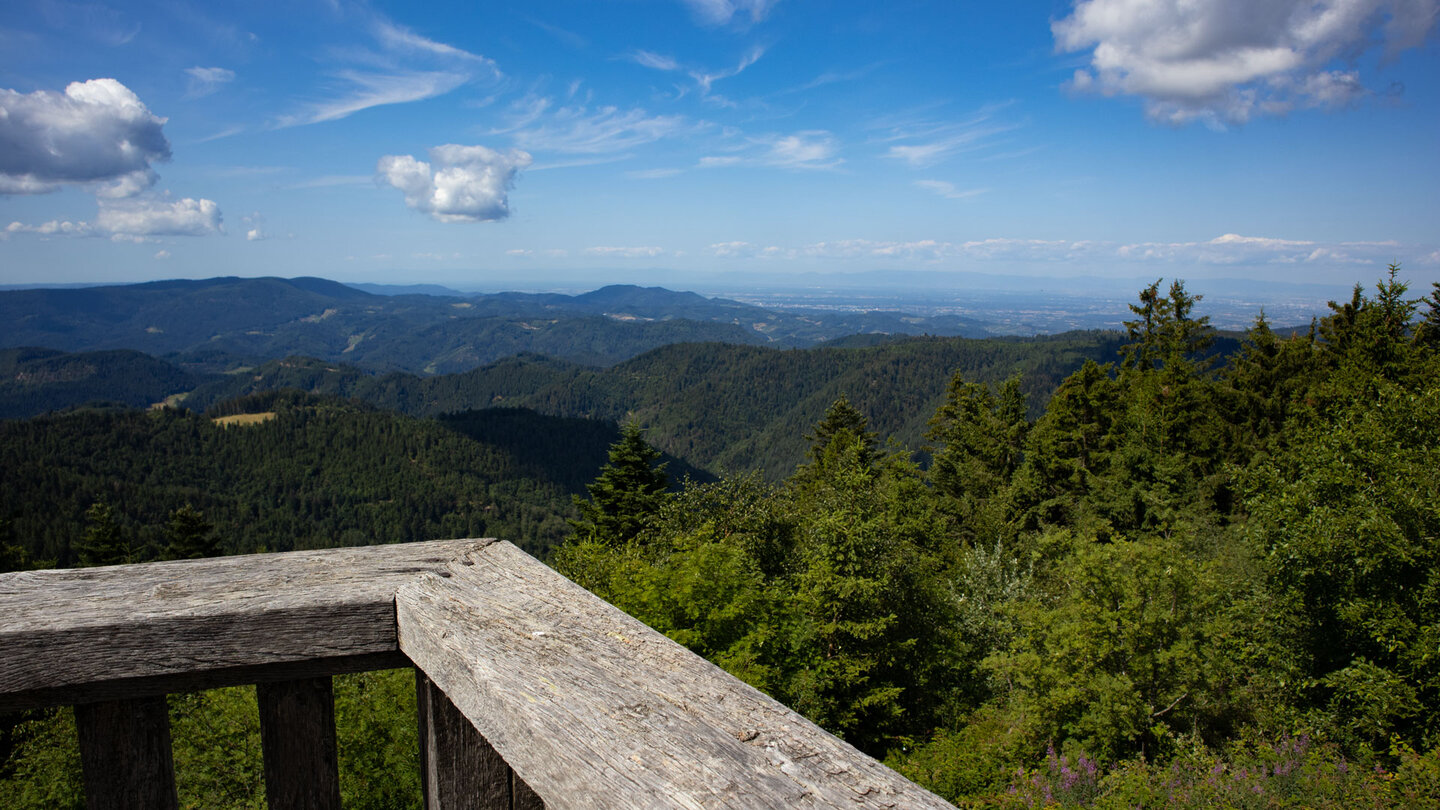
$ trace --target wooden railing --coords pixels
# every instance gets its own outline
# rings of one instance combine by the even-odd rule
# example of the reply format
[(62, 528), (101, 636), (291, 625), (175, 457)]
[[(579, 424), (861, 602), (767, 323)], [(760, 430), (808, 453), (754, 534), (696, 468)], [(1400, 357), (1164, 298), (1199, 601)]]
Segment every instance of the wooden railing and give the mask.
[(0, 575), (0, 712), (74, 703), (87, 800), (90, 808), (174, 808), (176, 801), (165, 694), (256, 683), (267, 795), (271, 809), (340, 807), (331, 679), (334, 674), (413, 665), (417, 672), (422, 781), (426, 808), (836, 807), (923, 808), (949, 805), (769, 698), (585, 591), (506, 542), (460, 540)]

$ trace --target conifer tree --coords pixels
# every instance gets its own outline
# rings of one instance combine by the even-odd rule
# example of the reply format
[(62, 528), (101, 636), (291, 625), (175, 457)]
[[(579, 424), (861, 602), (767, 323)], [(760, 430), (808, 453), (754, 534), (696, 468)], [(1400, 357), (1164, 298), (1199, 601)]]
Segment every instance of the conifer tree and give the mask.
[(28, 567), (29, 562), (28, 555), (24, 547), (15, 542), (13, 522), (7, 519), (0, 519), (0, 573), (22, 570)]
[(75, 554), (82, 566), (98, 566), (122, 564), (131, 561), (131, 544), (118, 523), (114, 507), (107, 502), (97, 501), (86, 511), (87, 526)]
[[(951, 381), (945, 402), (932, 419), (928, 438), (937, 443), (930, 469), (930, 479), (937, 491), (948, 498), (957, 508), (967, 534), (991, 533), (998, 515), (994, 509), (987, 508), (1010, 480), (1020, 463), (1026, 434), (1029, 427), (1025, 399), (1017, 376), (1007, 380), (996, 395), (987, 385), (965, 381), (958, 372)], [(982, 511), (988, 516), (980, 520)]]
[(1432, 287), (1432, 294), (1421, 301), (1427, 306), (1427, 311), (1416, 330), (1415, 339), (1417, 344), (1433, 349), (1440, 349), (1440, 282), (1433, 282)]
[(571, 523), (581, 539), (595, 539), (612, 545), (626, 542), (635, 538), (663, 504), (668, 483), (664, 470), (665, 464), (654, 464), (662, 455), (646, 443), (638, 424), (630, 422), (623, 426), (620, 438), (610, 448), (607, 462), (593, 483), (587, 485), (590, 499), (574, 499), (581, 517)]
[(812, 443), (806, 454), (813, 467), (823, 467), (827, 453), (833, 455), (845, 445), (856, 444), (857, 460), (866, 468), (873, 466), (877, 456), (877, 440), (875, 434), (869, 430), (865, 416), (849, 402), (847, 397), (843, 395), (828, 408), (824, 417), (806, 437)]
[(164, 553), (165, 559), (195, 559), (222, 555), (214, 525), (208, 521), (200, 511), (188, 503), (171, 512), (165, 531), (169, 541)]

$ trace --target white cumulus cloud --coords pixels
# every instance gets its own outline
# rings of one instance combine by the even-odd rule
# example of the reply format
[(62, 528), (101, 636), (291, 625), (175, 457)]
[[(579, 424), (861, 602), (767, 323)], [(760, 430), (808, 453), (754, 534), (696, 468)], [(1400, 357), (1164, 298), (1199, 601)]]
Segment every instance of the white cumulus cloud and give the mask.
[(108, 196), (127, 196), (149, 187), (156, 179), (150, 163), (170, 158), (170, 146), (162, 130), (167, 119), (154, 115), (134, 93), (115, 79), (102, 78), (68, 84), (63, 94), (43, 90), (25, 94), (0, 88), (0, 194), (42, 193), (55, 190), (62, 184), (109, 184), (101, 189)]
[(1355, 70), (1334, 70), (1333, 61), (1352, 57), (1381, 42), (1388, 55), (1421, 45), (1435, 24), (1440, 0), (1149, 0), (1077, 0), (1071, 14), (1051, 24), (1058, 49), (1069, 52), (1090, 52), (1090, 66), (1075, 73), (1069, 85), (1073, 90), (1141, 96), (1151, 119), (1178, 124), (1199, 120), (1214, 126), (1244, 122), (1257, 115), (1278, 114), (1304, 107), (1335, 108), (1369, 93)]
[(104, 237), (123, 242), (143, 242), (159, 236), (200, 236), (224, 233), (223, 218), (217, 203), (211, 200), (186, 198), (176, 201), (154, 196), (121, 200), (99, 200), (99, 210), (94, 222), (53, 220), (37, 225), (13, 222), (6, 227), (7, 233), (30, 233), (42, 236)]
[(407, 206), (444, 223), (496, 221), (509, 216), (508, 192), (513, 186), (518, 172), (532, 163), (529, 153), (514, 149), (501, 152), (484, 147), (449, 144), (432, 148), (429, 152), (430, 162), (425, 162), (408, 155), (385, 155), (377, 163), (378, 180), (403, 191)]
[(174, 202), (161, 199), (140, 199), (101, 203), (95, 223), (97, 229), (114, 237), (185, 236), (200, 236), (224, 232), (222, 214), (216, 202), (206, 199), (185, 198)]

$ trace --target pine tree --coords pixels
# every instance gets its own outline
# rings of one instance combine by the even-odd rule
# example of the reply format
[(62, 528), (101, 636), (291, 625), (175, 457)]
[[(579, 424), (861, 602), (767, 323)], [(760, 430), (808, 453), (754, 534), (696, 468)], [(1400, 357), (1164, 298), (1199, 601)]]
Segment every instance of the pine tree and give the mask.
[(998, 513), (979, 520), (981, 513), (995, 512), (986, 507), (1008, 483), (1020, 464), (1026, 434), (1029, 427), (1025, 399), (1016, 376), (1002, 384), (997, 396), (987, 385), (965, 381), (958, 372), (951, 381), (945, 402), (932, 419), (928, 438), (937, 443), (930, 469), (930, 479), (936, 489), (956, 506), (968, 534), (991, 533)]
[(188, 503), (171, 512), (165, 531), (169, 541), (164, 553), (165, 559), (193, 559), (220, 556), (221, 552), (214, 525), (207, 521), (202, 513)]
[(877, 457), (877, 436), (870, 431), (865, 416), (843, 395), (828, 408), (824, 417), (806, 437), (812, 443), (807, 452), (811, 467), (823, 469), (827, 455), (833, 456), (844, 447), (852, 444), (856, 446), (857, 459), (864, 468), (872, 467)]
[(118, 523), (114, 507), (107, 502), (97, 501), (85, 512), (88, 525), (76, 550), (77, 558), (82, 566), (99, 566), (121, 564), (131, 562), (131, 544)]
[(1204, 297), (1187, 293), (1182, 280), (1172, 282), (1168, 294), (1163, 296), (1159, 293), (1159, 280), (1139, 293), (1140, 303), (1130, 305), (1130, 311), (1140, 317), (1125, 324), (1130, 342), (1123, 349), (1122, 370), (1147, 371), (1161, 365), (1171, 367), (1183, 363), (1197, 363), (1196, 356), (1210, 346), (1213, 340), (1209, 317), (1192, 318), (1193, 307)]
[(589, 499), (574, 499), (581, 517), (571, 522), (577, 536), (583, 539), (594, 539), (611, 544), (620, 544), (636, 538), (663, 504), (668, 483), (664, 470), (665, 464), (654, 464), (662, 455), (646, 443), (638, 424), (630, 422), (623, 426), (620, 439), (610, 447), (608, 461), (594, 481), (588, 485)]
[(1415, 340), (1417, 344), (1433, 349), (1440, 350), (1440, 282), (1433, 282), (1431, 295), (1422, 300), (1427, 307), (1427, 311), (1416, 330)]
[(13, 522), (7, 519), (0, 519), (0, 573), (23, 570), (29, 567), (29, 559), (25, 548), (15, 542), (13, 526)]

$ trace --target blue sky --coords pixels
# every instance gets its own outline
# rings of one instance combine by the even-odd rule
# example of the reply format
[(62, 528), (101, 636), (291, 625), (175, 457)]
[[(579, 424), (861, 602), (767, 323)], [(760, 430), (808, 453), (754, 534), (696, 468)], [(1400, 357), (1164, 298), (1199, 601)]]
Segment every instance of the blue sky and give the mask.
[(1331, 283), (1372, 282), (1395, 260), (1417, 284), (1440, 280), (1440, 65), (1434, 0), (1096, 0), (983, 4), (948, 2), (849, 3), (796, 0), (622, 0), (395, 4), (299, 0), (282, 3), (80, 3), (43, 0), (0, 7), (0, 283), (119, 281), (224, 275), (317, 275), (349, 281), (436, 282), (467, 288), (569, 277), (585, 285), (637, 279), (681, 287), (696, 277), (902, 270), (964, 275), (1232, 278)]

